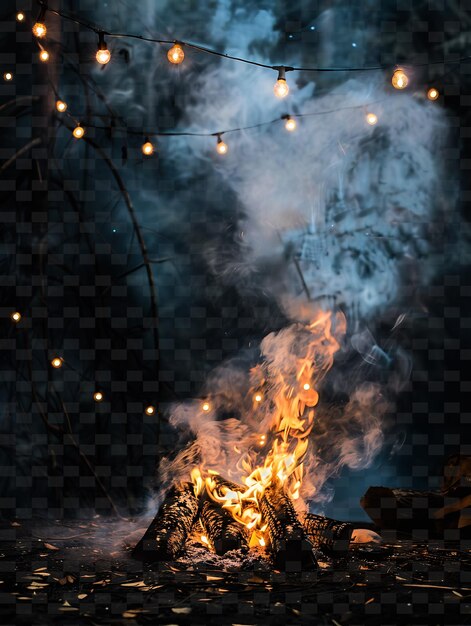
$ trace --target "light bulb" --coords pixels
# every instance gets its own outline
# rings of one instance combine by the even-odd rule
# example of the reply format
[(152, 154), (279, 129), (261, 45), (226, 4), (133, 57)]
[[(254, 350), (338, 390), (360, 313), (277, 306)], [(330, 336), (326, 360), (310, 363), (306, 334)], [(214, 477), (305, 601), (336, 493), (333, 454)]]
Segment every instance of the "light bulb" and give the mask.
[(254, 398), (256, 402), (261, 402), (262, 400), (262, 395), (259, 393), (255, 395)]
[(85, 132), (84, 128), (80, 126), (80, 124), (76, 126), (73, 131), (73, 136), (77, 139), (79, 139), (83, 137), (85, 133)]
[(99, 402), (103, 401), (104, 398), (103, 393), (98, 391), (94, 393), (93, 398), (95, 402)]
[(228, 147), (226, 143), (222, 140), (221, 136), (218, 136), (217, 144), (216, 149), (219, 154), (223, 155), (227, 153), (228, 151)]
[(167, 57), (170, 63), (175, 64), (181, 64), (185, 58), (185, 54), (181, 44), (175, 43), (175, 45), (168, 50)]
[(51, 364), (53, 368), (58, 369), (62, 367), (63, 363), (63, 359), (59, 357), (56, 357), (52, 359)]
[(433, 101), (438, 99), (439, 95), (439, 93), (437, 89), (436, 88), (432, 88), (428, 90), (427, 95), (428, 99)]
[(297, 123), (295, 119), (287, 115), (285, 123), (285, 128), (286, 130), (291, 132), (295, 130), (297, 127)]
[(43, 62), (47, 62), (49, 59), (49, 54), (46, 50), (42, 49), (39, 55), (40, 60)]
[(154, 152), (154, 147), (152, 143), (150, 142), (148, 138), (146, 138), (144, 143), (141, 148), (142, 153), (146, 156), (151, 156)]
[(106, 65), (110, 61), (111, 57), (111, 53), (108, 49), (107, 45), (104, 39), (104, 33), (100, 32), (98, 34), (99, 39), (98, 44), (98, 49), (96, 53), (96, 59), (98, 63), (102, 65)]
[(5, 72), (3, 76), (5, 81), (8, 82), (12, 81), (13, 79), (13, 74), (10, 72)]
[(155, 408), (152, 406), (150, 405), (146, 407), (145, 412), (148, 415), (153, 415), (155, 412)]
[(392, 84), (395, 89), (401, 90), (406, 88), (409, 82), (409, 79), (403, 69), (398, 69), (394, 71), (392, 78)]
[(56, 105), (56, 110), (61, 113), (66, 111), (67, 109), (67, 103), (63, 102), (65, 101), (57, 100)]
[(284, 79), (278, 79), (275, 84), (274, 87), (274, 92), (276, 96), (277, 97), (281, 99), (286, 97), (288, 95), (289, 91), (289, 87), (286, 81), (286, 79), (282, 78)]
[(311, 388), (309, 383), (306, 383), (303, 385), (303, 389), (307, 391), (308, 390)]
[(206, 412), (210, 410), (210, 406), (208, 402), (204, 402), (202, 406), (202, 410)]
[(96, 59), (98, 63), (102, 65), (106, 65), (110, 60), (111, 58), (111, 54), (109, 50), (108, 49), (104, 49), (102, 50), (98, 50), (96, 54)]
[(367, 113), (366, 117), (366, 121), (369, 125), (373, 126), (377, 124), (378, 120), (377, 115), (373, 113)]
[(39, 21), (34, 24), (34, 25), (32, 29), (33, 35), (38, 38), (43, 38), (46, 36), (47, 32), (47, 28), (45, 24)]
[(278, 78), (274, 86), (274, 90), (275, 96), (281, 99), (285, 98), (289, 92), (289, 87), (286, 81), (285, 74), (286, 68), (282, 67), (278, 69)]
[(12, 321), (16, 323), (20, 322), (22, 318), (21, 313), (17, 311), (15, 311), (10, 316)]
[(18, 22), (23, 22), (25, 18), (25, 14), (21, 11), (17, 13), (16, 18)]

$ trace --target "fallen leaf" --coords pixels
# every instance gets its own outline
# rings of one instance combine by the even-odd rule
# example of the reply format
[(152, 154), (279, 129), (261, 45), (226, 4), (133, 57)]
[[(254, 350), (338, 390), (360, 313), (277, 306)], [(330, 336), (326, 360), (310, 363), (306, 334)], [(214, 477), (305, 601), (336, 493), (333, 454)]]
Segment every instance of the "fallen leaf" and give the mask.
[(47, 549), (56, 551), (60, 549), (60, 548), (49, 543), (44, 543), (44, 547), (48, 548)]
[(121, 586), (132, 587), (143, 587), (147, 585), (143, 582), (145, 581), (139, 581), (137, 582), (125, 583), (121, 583)]
[(81, 600), (82, 599), (86, 598), (89, 595), (87, 594), (81, 593), (83, 594), (78, 594), (77, 598)]
[(191, 613), (192, 609), (189, 607), (178, 607), (180, 608), (175, 607), (171, 609), (172, 612), (178, 614), (187, 614)]
[(21, 524), (15, 521), (13, 522), (11, 522), (11, 526), (14, 527), (20, 527), (21, 525)]

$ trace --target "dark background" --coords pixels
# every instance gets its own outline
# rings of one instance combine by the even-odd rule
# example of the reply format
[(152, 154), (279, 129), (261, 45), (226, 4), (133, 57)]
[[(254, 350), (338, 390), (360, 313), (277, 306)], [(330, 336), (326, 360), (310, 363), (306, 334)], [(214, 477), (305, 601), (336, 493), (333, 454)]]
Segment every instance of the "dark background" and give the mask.
[[(231, 250), (236, 247), (235, 229), (243, 208), (214, 172), (208, 175), (207, 163), (195, 164), (192, 176), (181, 177), (175, 162), (164, 153), (144, 161), (139, 150), (142, 138), (121, 132), (117, 116), (106, 103), (106, 84), (96, 82), (92, 70), (96, 36), (48, 15), (53, 61), (46, 67), (37, 61), (37, 49), (30, 30), (38, 6), (4, 0), (1, 7), (0, 57), (2, 70), (16, 73), (13, 83), (0, 83), (0, 204), (1, 208), (0, 251), (0, 511), (7, 516), (77, 516), (91, 513), (137, 513), (145, 507), (155, 484), (157, 459), (174, 448), (177, 438), (167, 424), (166, 406), (173, 401), (198, 395), (207, 373), (221, 361), (287, 323), (275, 301), (257, 289), (250, 298), (220, 283), (209, 267), (203, 250), (212, 244)], [(410, 382), (398, 397), (384, 453), (369, 470), (340, 477), (329, 513), (339, 517), (361, 517), (357, 499), (371, 483), (427, 489), (439, 487), (443, 459), (452, 452), (471, 453), (464, 431), (469, 419), (471, 306), (467, 248), (462, 239), (469, 217), (470, 176), (467, 155), (470, 132), (469, 94), (471, 63), (448, 66), (429, 66), (427, 79), (439, 87), (450, 124), (449, 144), (443, 154), (450, 191), (460, 185), (459, 204), (443, 225), (443, 262), (432, 284), (421, 291), (422, 314), (410, 316), (397, 341), (411, 355), (413, 366)], [(464, 2), (365, 2), (361, 8), (345, 2), (278, 2), (276, 6), (279, 41), (276, 56), (289, 59), (293, 46), (301, 46), (305, 59), (322, 58), (335, 40), (338, 52), (329, 53), (332, 64), (395, 63), (421, 54), (432, 60), (454, 52), (460, 58), (469, 50), (471, 16)], [(152, 127), (166, 131), (179, 127), (185, 95), (184, 82), (176, 84), (166, 74), (152, 99)], [(66, 0), (60, 7), (102, 24), (108, 16), (116, 30), (128, 31), (129, 4), (114, 1), (108, 12), (106, 3)], [(64, 126), (73, 127), (72, 120), (53, 115), (56, 90), (73, 110), (86, 111), (85, 127), (92, 120), (103, 129), (87, 129), (87, 140), (76, 146)], [(212, 5), (183, 1), (171, 8), (190, 25), (182, 37), (196, 38)], [(135, 216), (146, 245), (156, 283), (157, 319), (153, 316), (148, 279), (131, 211)], [(364, 33), (363, 48), (376, 54), (364, 59), (354, 47), (345, 55), (350, 30)], [(325, 30), (311, 31), (312, 18), (333, 7), (336, 17)], [(114, 59), (125, 68), (129, 49), (124, 41), (114, 49)], [(331, 74), (319, 78), (321, 90), (332, 88), (340, 78)], [(62, 370), (52, 370), (48, 362), (57, 354), (66, 360)], [(142, 116), (131, 110), (127, 126), (143, 127)], [(17, 9), (26, 10), (27, 21), (20, 25), (13, 19)], [(192, 67), (193, 77), (205, 69), (206, 56)], [(8, 317), (16, 309), (24, 315), (17, 326)], [(150, 403), (158, 408), (158, 415), (147, 416), (143, 409)], [(105, 401), (96, 405), (92, 396), (97, 389), (104, 393)], [(18, 155), (19, 150), (37, 137), (42, 141)], [(144, 58), (140, 67), (143, 84), (148, 78)]]

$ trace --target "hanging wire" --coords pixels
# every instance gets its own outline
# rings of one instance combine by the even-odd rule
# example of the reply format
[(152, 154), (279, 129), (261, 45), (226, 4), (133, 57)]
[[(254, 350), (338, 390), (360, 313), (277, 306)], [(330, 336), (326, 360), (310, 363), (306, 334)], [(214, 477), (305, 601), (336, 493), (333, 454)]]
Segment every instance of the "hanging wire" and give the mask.
[[(274, 65), (263, 63), (243, 57), (232, 55), (203, 46), (179, 39), (161, 39), (128, 33), (115, 33), (76, 16), (60, 10), (50, 8), (44, 0), (38, 0), (41, 9), (49, 12), (94, 32), (98, 35), (101, 33), (109, 38), (122, 38), (133, 39), (151, 43), (174, 45), (179, 44), (203, 53), (267, 69), (278, 71), (283, 68), (285, 72), (293, 71), (314, 72), (351, 72), (374, 71), (389, 70), (397, 64), (378, 65), (374, 65), (359, 67), (332, 67), (304, 66)], [(471, 59), (471, 54), (457, 59), (451, 60), (443, 59), (418, 63), (403, 63), (409, 68), (418, 67), (424, 67), (443, 64), (457, 64)]]

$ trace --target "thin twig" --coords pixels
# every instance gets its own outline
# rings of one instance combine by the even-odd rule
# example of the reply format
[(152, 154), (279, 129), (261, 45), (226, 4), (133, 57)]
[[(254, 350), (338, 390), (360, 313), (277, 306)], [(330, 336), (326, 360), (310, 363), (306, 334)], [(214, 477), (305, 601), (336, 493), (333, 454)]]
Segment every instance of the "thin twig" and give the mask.
[(21, 148), (9, 159), (0, 166), (0, 172), (5, 171), (11, 164), (25, 153), (29, 151), (32, 148), (42, 143), (42, 139), (38, 137), (32, 140), (27, 144)]

